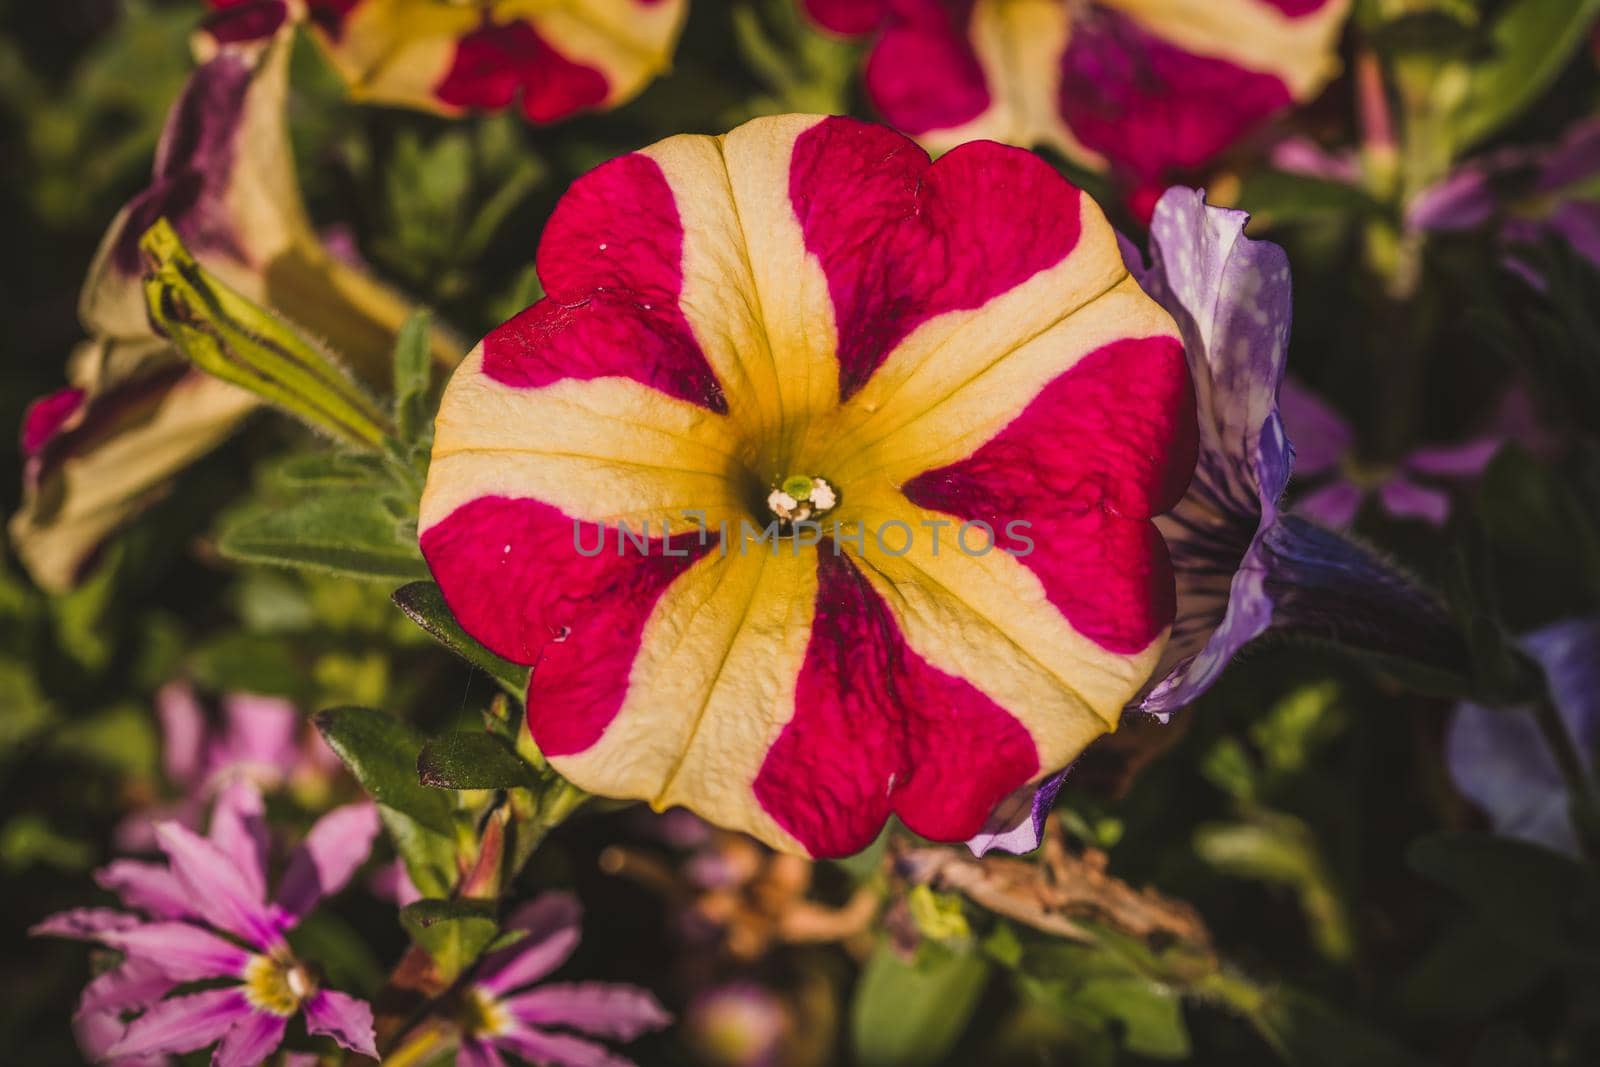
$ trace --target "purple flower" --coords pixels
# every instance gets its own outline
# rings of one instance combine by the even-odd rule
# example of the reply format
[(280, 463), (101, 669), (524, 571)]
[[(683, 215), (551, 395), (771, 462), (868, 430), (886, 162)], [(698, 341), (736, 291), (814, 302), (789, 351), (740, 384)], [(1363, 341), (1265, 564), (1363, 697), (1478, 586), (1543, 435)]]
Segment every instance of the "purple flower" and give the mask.
[[(222, 792), (214, 807), (209, 835), (204, 838), (175, 821), (157, 826), (157, 839), (167, 864), (119, 859), (97, 873), (97, 881), (133, 911), (87, 908), (58, 913), (35, 926), (32, 933), (91, 940), (123, 952), (124, 962), (86, 987), (76, 1012), (87, 1053), (115, 1062), (151, 1062), (149, 1058), (192, 1051), (217, 1042), (214, 1067), (247, 1067), (260, 1062), (281, 1044), (290, 1016), (302, 1013), (308, 1033), (329, 1036), (348, 1049), (375, 1057), (371, 1009), (365, 1002), (320, 986), (313, 970), (294, 956), (284, 937), (327, 895), (341, 889), (367, 856), (379, 826), (376, 808), (368, 802), (338, 808), (321, 817), (292, 856), (271, 902), (266, 890), (267, 831), (261, 794), (250, 782), (235, 781)], [(191, 983), (206, 983), (199, 990), (180, 990)], [(124, 1026), (121, 1020), (130, 1013), (140, 1013)]]
[(791, 1015), (782, 998), (769, 988), (749, 981), (734, 981), (700, 992), (688, 1009), (685, 1025), (687, 1041), (708, 1063), (726, 1067), (776, 1067), (784, 1062), (785, 1049), (794, 1039)]
[(462, 1034), (456, 1060), (458, 1067), (503, 1067), (503, 1053), (552, 1067), (632, 1067), (631, 1062), (614, 1054), (600, 1044), (553, 1028), (625, 1041), (666, 1025), (671, 1017), (648, 992), (630, 985), (598, 983), (547, 983), (530, 989), (569, 958), (580, 940), (581, 907), (574, 895), (553, 891), (537, 897), (513, 914), (506, 929), (527, 931), (519, 941), (482, 959), (468, 977), (459, 1016)]
[(269, 792), (297, 783), (324, 784), (338, 771), (340, 761), (288, 700), (245, 693), (227, 694), (221, 701), (221, 722), (213, 725), (193, 689), (184, 682), (169, 682), (156, 693), (155, 704), (163, 738), (162, 761), (165, 778), (181, 793), (177, 800), (128, 815), (117, 828), (116, 843), (124, 851), (144, 851), (156, 847), (155, 826), (162, 821), (176, 821), (192, 829), (199, 826), (206, 807), (219, 790), (234, 780), (244, 779)]
[[(1600, 119), (1588, 118), (1573, 125), (1557, 145), (1505, 148), (1465, 162), (1446, 178), (1418, 194), (1408, 207), (1407, 223), (1410, 228), (1438, 232), (1454, 232), (1495, 226), (1501, 241), (1506, 244), (1533, 243), (1552, 235), (1568, 243), (1578, 255), (1600, 268), (1600, 193), (1596, 193), (1596, 178), (1600, 176)], [(1508, 254), (1506, 264), (1541, 288), (1543, 282), (1521, 261)]]
[(1417, 519), (1441, 527), (1449, 517), (1452, 502), (1447, 490), (1434, 482), (1471, 480), (1481, 474), (1505, 440), (1499, 435), (1485, 435), (1457, 445), (1421, 447), (1388, 466), (1364, 469), (1354, 461), (1354, 433), (1348, 422), (1312, 392), (1290, 379), (1284, 380), (1280, 396), (1282, 420), (1293, 442), (1297, 477), (1317, 479), (1319, 484), (1300, 497), (1293, 510), (1333, 529), (1351, 526), (1363, 504), (1374, 495), (1385, 512), (1397, 519)]
[[(1577, 856), (1581, 851), (1569, 812), (1568, 792), (1556, 763), (1532, 715), (1524, 708), (1491, 708), (1465, 702), (1455, 710), (1446, 741), (1446, 761), (1458, 789), (1486, 812), (1495, 831)], [(1543, 669), (1554, 708), (1571, 737), (1587, 771), (1593, 775), (1595, 754), (1600, 743), (1600, 617), (1561, 621), (1524, 637), (1522, 647)]]
[[(1295, 461), (1278, 406), (1292, 310), (1288, 260), (1280, 246), (1244, 237), (1247, 213), (1208, 206), (1201, 191), (1173, 187), (1157, 203), (1151, 226), (1151, 265), (1126, 243), (1124, 251), (1142, 287), (1174, 317), (1182, 333), (1195, 387), (1200, 455), (1189, 490), (1177, 507), (1157, 520), (1172, 558), (1177, 584), (1177, 612), (1167, 648), (1147, 690), (1127, 711), (1165, 718), (1209, 690), (1242, 647), (1273, 628), (1312, 634), (1350, 646), (1419, 661), (1456, 663), (1463, 650), (1439, 604), (1370, 550), (1278, 507)], [(1024, 852), (1036, 846), (1065, 770), (1031, 792), (1021, 791), (1004, 801), (969, 847), (980, 855), (992, 848)]]

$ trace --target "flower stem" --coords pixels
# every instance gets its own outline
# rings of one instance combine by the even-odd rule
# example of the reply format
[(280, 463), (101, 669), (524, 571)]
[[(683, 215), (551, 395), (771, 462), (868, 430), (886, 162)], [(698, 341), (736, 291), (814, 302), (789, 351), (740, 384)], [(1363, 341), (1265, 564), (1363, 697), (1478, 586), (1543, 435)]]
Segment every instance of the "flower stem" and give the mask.
[(1592, 862), (1600, 863), (1600, 796), (1592, 779), (1586, 770), (1574, 740), (1548, 696), (1543, 696), (1532, 704), (1532, 714), (1566, 786), (1571, 817), (1577, 837), (1586, 857)]

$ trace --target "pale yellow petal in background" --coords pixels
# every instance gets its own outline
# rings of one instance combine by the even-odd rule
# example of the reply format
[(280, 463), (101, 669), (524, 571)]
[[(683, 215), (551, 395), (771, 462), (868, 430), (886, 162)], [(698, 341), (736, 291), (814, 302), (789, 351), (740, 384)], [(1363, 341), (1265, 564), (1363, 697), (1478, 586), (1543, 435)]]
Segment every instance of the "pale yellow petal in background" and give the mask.
[(1337, 44), (1349, 7), (1349, 0), (1333, 0), (1317, 11), (1294, 19), (1262, 0), (1100, 0), (1105, 6), (1127, 14), (1158, 37), (1197, 55), (1225, 60), (1247, 70), (1278, 76), (1298, 101), (1310, 97), (1339, 71)]
[(617, 106), (635, 97), (650, 81), (669, 69), (688, 8), (687, 0), (660, 0), (656, 3), (645, 3), (640, 0), (568, 0), (562, 4), (545, 0), (499, 0), (491, 7), (496, 21), (527, 17), (550, 46), (569, 60), (600, 71), (609, 83), (605, 106)]

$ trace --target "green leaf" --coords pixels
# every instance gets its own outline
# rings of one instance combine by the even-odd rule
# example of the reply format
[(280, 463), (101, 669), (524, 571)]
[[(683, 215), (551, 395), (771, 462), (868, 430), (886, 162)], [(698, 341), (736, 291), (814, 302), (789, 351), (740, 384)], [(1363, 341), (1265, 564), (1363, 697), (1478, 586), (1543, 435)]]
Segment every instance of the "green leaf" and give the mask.
[(970, 1018), (987, 983), (990, 966), (982, 956), (927, 950), (917, 964), (906, 963), (886, 944), (880, 944), (865, 966), (856, 988), (851, 1009), (851, 1032), (857, 1059), (864, 1067), (889, 1067), (934, 1064), (944, 1057), (956, 1043)]
[(430, 311), (418, 310), (404, 323), (397, 337), (394, 352), (394, 419), (400, 441), (409, 447), (425, 444), (424, 438), (431, 437), (431, 425), (429, 400), (431, 387), (431, 341), (432, 321)]
[(1372, 1030), (1316, 999), (1293, 990), (1280, 989), (1270, 991), (1264, 1003), (1252, 1020), (1265, 1037), (1279, 1050), (1285, 1060), (1296, 1067), (1349, 1067), (1358, 1063), (1362, 1067), (1423, 1067), (1421, 1061), (1385, 1035)]
[(416, 541), (414, 529), (403, 514), (380, 494), (343, 492), (309, 495), (294, 503), (253, 508), (228, 521), (218, 537), (217, 548), (224, 557), (241, 562), (288, 567), (369, 580), (406, 581), (425, 577), (428, 573)]
[(418, 758), (417, 771), (420, 781), (426, 786), (448, 789), (485, 789), (530, 788), (539, 783), (532, 767), (519, 758), (503, 740), (488, 733), (463, 731), (446, 734), (427, 743)]
[(1574, 929), (1578, 904), (1593, 888), (1582, 867), (1560, 854), (1532, 844), (1486, 834), (1444, 833), (1418, 839), (1407, 850), (1407, 863), (1421, 875), (1459, 895), (1483, 919), (1523, 950), (1540, 954), (1547, 959), (1595, 960), (1593, 952), (1583, 953)]
[(415, 820), (391, 807), (379, 803), (378, 810), (386, 830), (400, 857), (413, 886), (426, 897), (444, 897), (449, 895), (458, 880), (455, 843), (453, 838), (428, 829)]
[(1552, 965), (1544, 954), (1527, 951), (1501, 934), (1492, 924), (1479, 918), (1449, 927), (1405, 979), (1401, 989), (1401, 1002), (1410, 1012), (1423, 1015), (1481, 1019), (1490, 1018), (1499, 1009), (1524, 996), (1548, 974)]
[(1566, 587), (1590, 602), (1600, 598), (1600, 532), (1579, 498), (1554, 470), (1515, 445), (1501, 449), (1484, 473), (1478, 488), (1480, 511), (1487, 536), (1495, 549), (1517, 561), (1524, 571), (1535, 575), (1538, 586)]
[(420, 825), (453, 840), (456, 831), (452, 802), (448, 795), (420, 784), (416, 775), (417, 760), (427, 738), (407, 723), (380, 710), (357, 707), (340, 707), (316, 713), (314, 723), (334, 751), (375, 801), (414, 819)]
[(1447, 74), (1447, 78), (1458, 70), (1467, 83), (1450, 125), (1452, 142), (1463, 149), (1491, 134), (1530, 105), (1548, 88), (1583, 41), (1600, 8), (1600, 0), (1516, 0), (1505, 6), (1489, 31), (1490, 56), (1464, 63)]
[(1076, 996), (1082, 1004), (1096, 1009), (1106, 1017), (1117, 1021), (1123, 1033), (1123, 1043), (1130, 1052), (1161, 1059), (1182, 1059), (1189, 1055), (1191, 1048), (1188, 1032), (1183, 1018), (1181, 998), (1178, 991), (1169, 986), (1136, 976), (1118, 977), (1107, 976), (1088, 981), (1077, 990)]
[(431, 954), (445, 981), (452, 981), (470, 966), (495, 939), (499, 931), (492, 902), (480, 901), (423, 899), (403, 908), (400, 913), (401, 922), (413, 940)]
[(465, 632), (449, 610), (438, 586), (433, 581), (419, 581), (408, 584), (394, 591), (393, 600), (408, 617), (427, 633), (475, 667), (490, 675), (509, 693), (520, 700), (526, 692), (530, 669), (506, 660), (490, 651)]

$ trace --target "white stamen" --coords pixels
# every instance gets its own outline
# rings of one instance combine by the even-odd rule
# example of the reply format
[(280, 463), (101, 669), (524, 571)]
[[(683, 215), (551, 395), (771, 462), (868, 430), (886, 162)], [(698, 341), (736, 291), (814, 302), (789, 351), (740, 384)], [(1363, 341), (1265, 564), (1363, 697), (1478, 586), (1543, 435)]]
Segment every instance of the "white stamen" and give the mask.
[(830, 484), (820, 478), (815, 478), (812, 483), (813, 487), (811, 493), (810, 500), (818, 510), (824, 511), (833, 507), (837, 501), (836, 495)]

